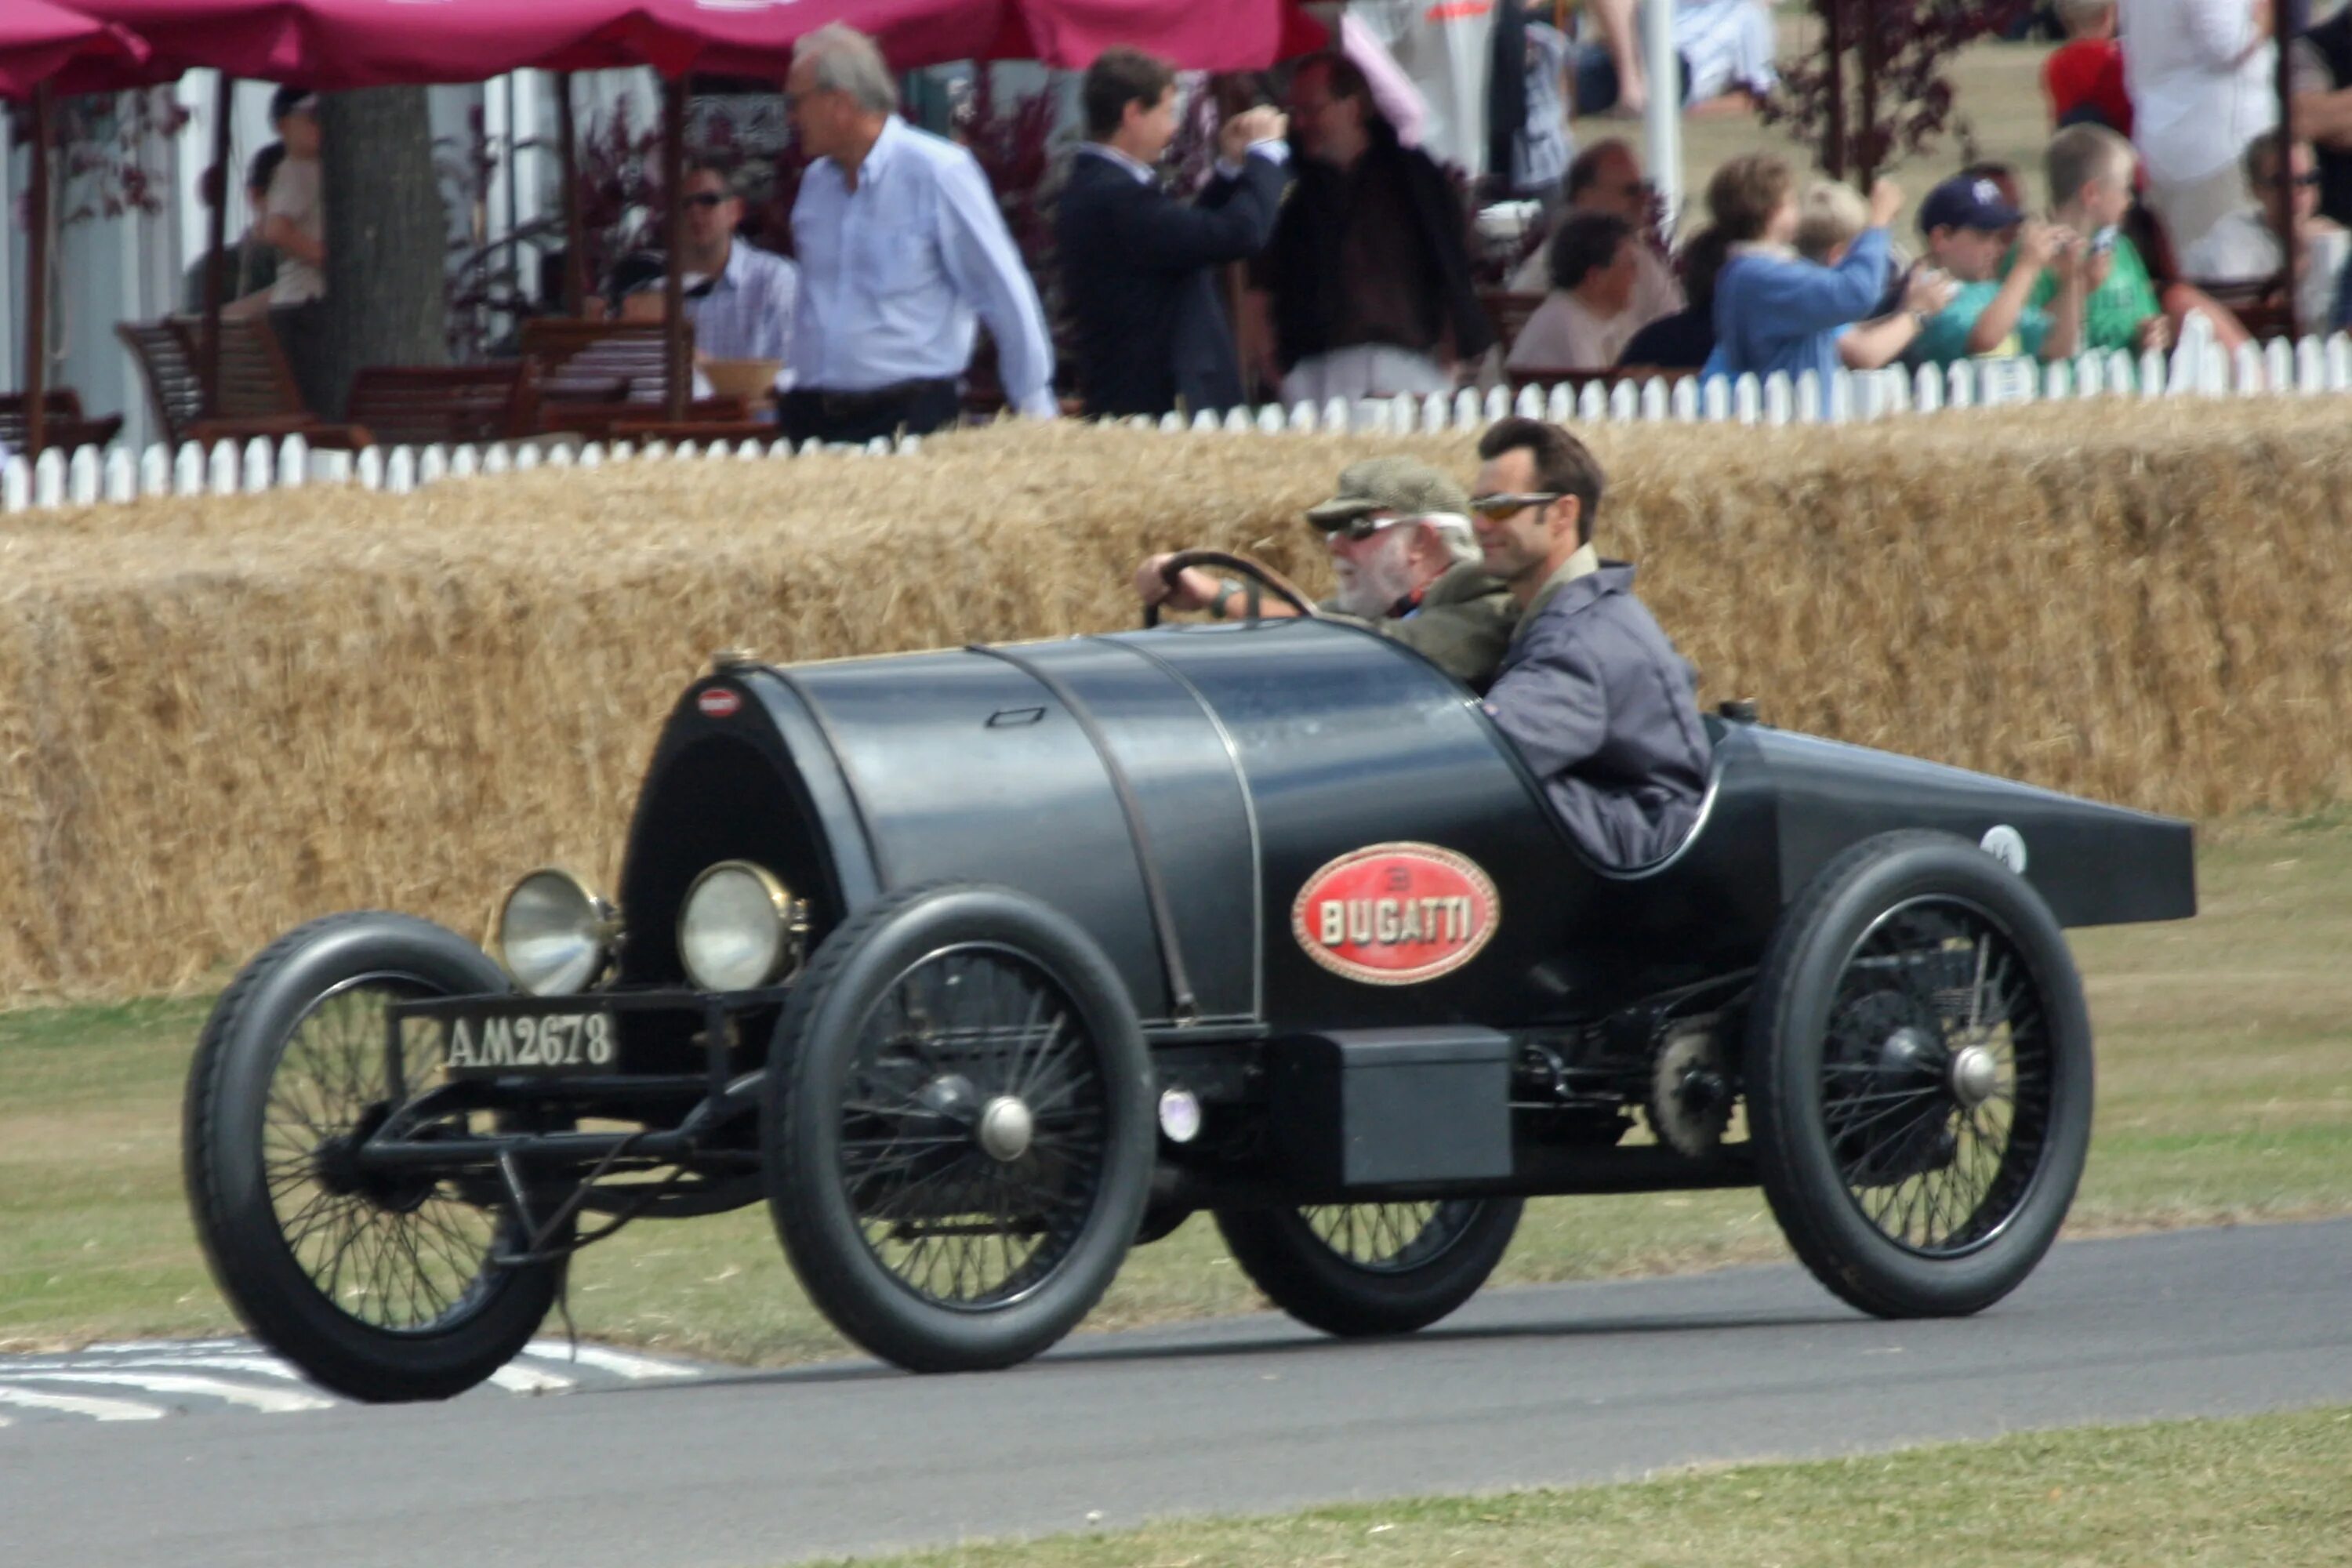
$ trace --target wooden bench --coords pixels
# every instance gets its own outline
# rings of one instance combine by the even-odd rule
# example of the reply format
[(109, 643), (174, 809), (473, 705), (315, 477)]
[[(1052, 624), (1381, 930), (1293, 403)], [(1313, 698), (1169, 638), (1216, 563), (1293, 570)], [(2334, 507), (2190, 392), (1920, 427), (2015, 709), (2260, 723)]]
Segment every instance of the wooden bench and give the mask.
[[(372, 433), (356, 423), (325, 424), (307, 404), (266, 314), (221, 321), (220, 378), (212, 416), (220, 421), (267, 421), (287, 419), (310, 422), (297, 426), (310, 447), (357, 449), (374, 444)], [(192, 363), (201, 364), (202, 322), (199, 319), (181, 317), (173, 319)]]
[(534, 391), (521, 361), (477, 365), (437, 367), (367, 367), (354, 375), (348, 408), (350, 421), (365, 427), (378, 444), (423, 446), (496, 443), (533, 434)]
[[(704, 440), (738, 438), (732, 432), (773, 434), (775, 426), (752, 420), (750, 404), (737, 396), (690, 399), (683, 423), (664, 418), (668, 382), (665, 330), (661, 323), (587, 321), (568, 318), (538, 318), (524, 321), (520, 350), (534, 408), (533, 429), (543, 432), (572, 432), (594, 440)], [(691, 323), (688, 325), (688, 355), (693, 356)]]
[[(118, 436), (124, 419), (119, 415), (93, 420), (85, 416), (78, 393), (65, 387), (47, 390), (41, 402), (44, 415), (44, 448), (69, 452), (84, 445), (104, 447)], [(21, 452), (29, 447), (28, 400), (21, 394), (0, 395), (0, 447)]]
[(152, 322), (121, 322), (115, 331), (137, 363), (164, 439), (173, 447), (191, 441), (205, 444), (301, 434), (311, 446), (356, 449), (372, 444), (371, 435), (362, 426), (324, 424), (304, 406), (273, 335), (264, 320), (222, 321), (221, 353), (223, 398), (208, 416), (199, 367), (201, 322), (192, 318), (173, 318)]

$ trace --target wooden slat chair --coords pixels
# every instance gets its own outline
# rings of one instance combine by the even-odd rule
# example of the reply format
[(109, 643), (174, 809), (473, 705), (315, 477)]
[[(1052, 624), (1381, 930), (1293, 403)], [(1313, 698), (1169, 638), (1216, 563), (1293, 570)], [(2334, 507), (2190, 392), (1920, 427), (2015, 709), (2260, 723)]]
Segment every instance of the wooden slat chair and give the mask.
[(326, 426), (297, 404), (293, 412), (268, 416), (205, 417), (203, 390), (196, 354), (184, 326), (200, 333), (200, 323), (166, 321), (152, 322), (120, 322), (116, 332), (139, 366), (164, 440), (174, 447), (190, 440), (206, 445), (221, 440), (242, 442), (257, 437), (278, 437), (298, 433), (318, 445), (367, 445), (366, 431), (355, 426)]
[(531, 389), (520, 361), (444, 367), (367, 367), (355, 374), (347, 410), (352, 423), (362, 425), (381, 445), (490, 444), (532, 434)]
[[(264, 315), (221, 321), (220, 384), (215, 405), (215, 418), (228, 422), (290, 419), (305, 421), (295, 427), (312, 447), (356, 449), (374, 444), (373, 433), (358, 423), (332, 425), (322, 422), (306, 404), (283, 350)], [(201, 363), (202, 322), (195, 318), (177, 317), (172, 321), (193, 363)]]
[[(95, 419), (86, 417), (78, 394), (69, 388), (52, 388), (43, 397), (45, 447), (68, 452), (83, 445), (105, 446), (118, 435), (124, 419), (119, 415)], [(28, 403), (22, 394), (0, 395), (0, 445), (15, 452), (26, 448), (28, 436)]]
[(1539, 292), (1517, 292), (1506, 290), (1480, 290), (1478, 298), (1496, 332), (1496, 341), (1506, 354), (1547, 296)]
[[(520, 348), (539, 432), (573, 432), (592, 440), (720, 440), (773, 435), (775, 426), (752, 420), (748, 404), (739, 397), (691, 399), (684, 423), (671, 423), (662, 416), (667, 384), (664, 329), (660, 323), (585, 321), (569, 318), (537, 318), (524, 322)], [(688, 323), (688, 353), (692, 354), (692, 331)]]

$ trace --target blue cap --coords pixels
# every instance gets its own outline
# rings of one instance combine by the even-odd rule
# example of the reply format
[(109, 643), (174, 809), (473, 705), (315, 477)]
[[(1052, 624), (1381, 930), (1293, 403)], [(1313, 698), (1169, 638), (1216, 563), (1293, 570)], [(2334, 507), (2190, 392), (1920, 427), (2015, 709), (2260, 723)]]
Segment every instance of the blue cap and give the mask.
[(1922, 234), (1944, 227), (1958, 227), (1990, 232), (2004, 229), (2021, 222), (2024, 215), (2003, 200), (1999, 185), (1988, 177), (1961, 175), (1948, 179), (1932, 189), (1919, 205), (1917, 216)]

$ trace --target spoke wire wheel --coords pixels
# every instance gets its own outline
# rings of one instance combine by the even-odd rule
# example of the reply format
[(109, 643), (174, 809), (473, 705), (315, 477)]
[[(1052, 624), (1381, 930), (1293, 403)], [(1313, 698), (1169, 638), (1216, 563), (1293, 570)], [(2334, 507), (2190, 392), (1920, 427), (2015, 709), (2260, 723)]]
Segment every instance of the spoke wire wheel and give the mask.
[[(461, 1321), (484, 1301), (500, 1228), (498, 1217), (457, 1197), (446, 1184), (425, 1178), (371, 1178), (356, 1169), (351, 1152), (382, 1123), (391, 1106), (387, 1042), (387, 1005), (432, 994), (413, 976), (378, 973), (349, 981), (315, 1002), (285, 1037), (277, 1068), (270, 1078), (262, 1139), (268, 1192), (288, 1251), (320, 1295), (358, 1321), (389, 1333), (430, 1333)], [(445, 1080), (437, 1029), (414, 1022), (403, 1026), (404, 1086), (412, 1097)]]
[[(551, 1307), (563, 1271), (560, 1264), (504, 1268), (493, 1258), (520, 1238), (504, 1206), (484, 1208), (452, 1179), (363, 1170), (355, 1152), (393, 1113), (387, 1008), (396, 1002), (435, 995), (505, 993), (508, 983), (493, 962), (452, 931), (405, 916), (370, 912), (329, 917), (292, 931), (249, 963), (217, 1003), (200, 1040), (190, 1080), (184, 1152), (193, 1217), (216, 1283), (253, 1333), (321, 1384), (365, 1401), (444, 1398), (480, 1383), (521, 1349)], [(410, 1097), (445, 1079), (437, 1030), (418, 1022), (402, 1028), (402, 1086)], [(416, 1135), (465, 1131), (457, 1118)]]
[(1507, 1248), (1523, 1209), (1521, 1200), (1487, 1198), (1425, 1202), (1216, 1209), (1215, 1222), (1243, 1271), (1282, 1310), (1311, 1327), (1343, 1337), (1408, 1333), (1434, 1323), (1456, 1310), (1481, 1288)]
[(2094, 1072), (2088, 1016), (2063, 932), (2033, 888), (1971, 844), (1943, 834), (1901, 831), (1869, 839), (1831, 863), (1785, 914), (1767, 953), (1749, 1010), (1745, 1088), (1763, 1189), (1794, 1250), (1825, 1287), (1862, 1310), (1887, 1317), (1957, 1315), (1990, 1306), (2021, 1282), (2053, 1242), (2078, 1184), (2089, 1141)]
[(1089, 1311), (1118, 1269), (1142, 1215), (1156, 1146), (1148, 1054), (1122, 980), (1080, 928), (1039, 900), (1008, 889), (968, 884), (917, 887), (887, 896), (827, 937), (793, 994), (771, 1049), (763, 1165), (778, 1233), (809, 1295), (845, 1334), (880, 1357), (914, 1371), (978, 1370), (1014, 1364), (1055, 1342)]
[(1462, 1240), (1479, 1206), (1475, 1201), (1432, 1202), (1324, 1205), (1302, 1208), (1298, 1213), (1309, 1230), (1337, 1257), (1359, 1269), (1372, 1273), (1407, 1273), (1432, 1263)]
[(1872, 1226), (1900, 1247), (1924, 1258), (1961, 1257), (1989, 1243), (2011, 1221), (2030, 1188), (2049, 1129), (2053, 1091), (2048, 1022), (2014, 939), (1983, 910), (1964, 901), (1922, 898), (1881, 916), (1850, 954), (1832, 1005), (1820, 1080), (1822, 1122), (1848, 1194)]
[(1098, 1048), (1054, 979), (1017, 951), (975, 943), (935, 952), (903, 972), (869, 1010), (859, 1030), (840, 1112), (839, 1170), (870, 1253), (906, 1288), (926, 1302), (955, 1310), (986, 1310), (1020, 1300), (1054, 1272), (1076, 1244), (1101, 1191), (1105, 1168), (1106, 1089)]

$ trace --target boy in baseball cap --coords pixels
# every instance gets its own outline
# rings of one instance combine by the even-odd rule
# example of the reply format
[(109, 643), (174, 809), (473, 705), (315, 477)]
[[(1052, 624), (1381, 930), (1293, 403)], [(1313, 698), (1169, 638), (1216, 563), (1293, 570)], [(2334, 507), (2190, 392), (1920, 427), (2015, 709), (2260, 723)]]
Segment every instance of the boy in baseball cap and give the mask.
[[(1917, 216), (1930, 261), (1960, 285), (1948, 306), (1925, 321), (1910, 353), (1914, 363), (1947, 364), (1966, 357), (2035, 354), (2046, 361), (2073, 355), (2079, 342), (2083, 312), (2082, 247), (2071, 232), (2028, 218), (2006, 200), (1997, 183), (1986, 176), (1963, 174), (1937, 184), (1922, 201)], [(2046, 271), (2058, 280), (2046, 310), (2029, 302)], [(2002, 261), (2013, 247), (2014, 259), (2004, 277)]]

